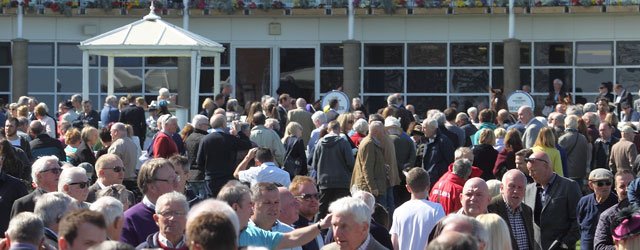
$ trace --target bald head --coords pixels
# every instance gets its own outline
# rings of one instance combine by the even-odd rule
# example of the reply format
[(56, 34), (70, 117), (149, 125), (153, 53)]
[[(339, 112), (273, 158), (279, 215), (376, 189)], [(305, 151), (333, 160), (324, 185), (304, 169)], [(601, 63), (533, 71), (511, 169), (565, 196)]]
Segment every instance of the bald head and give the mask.
[(462, 233), (454, 231), (448, 231), (441, 234), (431, 242), (429, 242), (429, 247), (428, 245), (427, 250), (438, 250), (442, 249), (453, 250), (473, 250), (478, 249), (478, 244), (476, 240), (470, 234)]
[(211, 117), (210, 122), (212, 124), (210, 124), (213, 129), (224, 128), (225, 128), (226, 124), (226, 118), (224, 115), (220, 114), (216, 114)]
[(296, 107), (299, 108), (305, 108), (307, 103), (305, 99), (303, 98), (298, 98), (296, 101)]
[(528, 124), (531, 119), (533, 119), (533, 112), (531, 107), (526, 105), (521, 107), (518, 110), (518, 119), (524, 124)]
[(34, 137), (43, 133), (44, 131), (44, 127), (40, 121), (36, 120), (35, 120), (31, 122), (29, 126), (29, 130), (31, 133), (33, 137)]
[(515, 169), (511, 169), (504, 174), (502, 180), (502, 184), (500, 188), (502, 197), (512, 209), (518, 208), (522, 202), (524, 198), (524, 194), (527, 183), (526, 177), (522, 171)]
[(480, 178), (475, 177), (468, 180), (465, 184), (462, 191), (461, 195), (461, 199), (462, 207), (464, 214), (468, 216), (475, 217), (478, 215), (486, 213), (488, 205), (492, 197), (491, 198), (488, 186), (484, 180)]

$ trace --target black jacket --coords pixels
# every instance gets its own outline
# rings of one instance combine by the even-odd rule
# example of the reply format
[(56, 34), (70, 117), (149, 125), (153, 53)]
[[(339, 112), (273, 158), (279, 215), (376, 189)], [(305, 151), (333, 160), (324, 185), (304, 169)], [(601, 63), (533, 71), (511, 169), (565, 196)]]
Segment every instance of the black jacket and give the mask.
[(3, 197), (0, 201), (0, 232), (5, 232), (9, 224), (11, 208), (14, 202), (24, 196), (28, 194), (28, 192), (24, 184), (18, 179), (9, 175), (5, 174), (4, 172), (0, 172), (0, 197)]
[[(513, 229), (510, 223), (508, 216), (508, 210), (505, 202), (502, 196), (498, 196), (493, 198), (487, 208), (489, 213), (494, 213), (499, 215), (506, 223), (509, 228), (511, 239), (512, 249), (519, 249), (513, 233)], [(522, 202), (520, 206), (522, 213), (522, 218), (524, 222), (525, 227), (528, 238), (529, 249), (533, 249), (534, 247), (533, 214), (532, 209)]]
[(131, 104), (120, 111), (119, 122), (131, 125), (133, 129), (133, 133), (140, 139), (140, 147), (143, 148), (144, 140), (146, 133), (147, 126), (146, 121), (144, 108)]
[[(201, 140), (208, 134), (207, 132), (199, 129), (194, 129), (194, 132), (187, 137), (184, 143), (186, 147), (187, 155), (189, 161), (189, 165), (191, 169), (198, 169), (197, 161), (196, 161)], [(203, 171), (205, 169), (199, 169)]]
[(236, 159), (237, 151), (250, 149), (252, 145), (248, 137), (240, 131), (237, 136), (221, 132), (214, 132), (203, 137), (200, 144), (196, 161), (199, 169), (203, 169), (205, 172), (205, 179), (216, 182), (215, 186), (209, 185), (214, 195), (217, 194), (217, 188), (222, 186), (229, 180), (234, 179), (233, 174), (236, 167)]
[(90, 164), (95, 167), (96, 159), (93, 149), (89, 147), (87, 143), (83, 141), (78, 147), (74, 157), (72, 157), (72, 162), (70, 162), (76, 166), (81, 163), (85, 163), (85, 162)]
[(89, 125), (99, 129), (99, 125), (100, 115), (96, 110), (91, 110), (88, 115), (84, 112), (83, 112), (79, 115), (77, 120), (74, 122), (74, 126), (81, 128), (85, 125)]
[(66, 155), (64, 151), (64, 147), (61, 142), (57, 140), (52, 138), (48, 135), (46, 133), (42, 133), (35, 138), (30, 142), (30, 146), (32, 151), (32, 157), (35, 159), (40, 156), (49, 155), (54, 155), (58, 157), (58, 159), (66, 159)]
[(16, 215), (21, 212), (33, 212), (34, 210), (36, 200), (43, 194), (46, 193), (43, 189), (38, 188), (32, 192), (14, 201), (11, 210), (11, 218), (12, 218)]
[(610, 140), (610, 144), (608, 147), (608, 153), (604, 147), (605, 141), (599, 138), (594, 141), (593, 146), (593, 151), (592, 156), (591, 169), (602, 168), (609, 169), (609, 158), (611, 150), (614, 144), (620, 140), (612, 135)]

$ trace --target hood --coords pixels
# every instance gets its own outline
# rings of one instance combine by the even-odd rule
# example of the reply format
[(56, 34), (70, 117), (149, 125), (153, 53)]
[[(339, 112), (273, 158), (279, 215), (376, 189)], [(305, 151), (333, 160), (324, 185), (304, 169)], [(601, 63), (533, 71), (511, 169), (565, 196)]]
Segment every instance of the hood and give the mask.
[(339, 135), (325, 135), (320, 141), (320, 143), (324, 146), (329, 146), (329, 147), (333, 146), (337, 144), (341, 138)]

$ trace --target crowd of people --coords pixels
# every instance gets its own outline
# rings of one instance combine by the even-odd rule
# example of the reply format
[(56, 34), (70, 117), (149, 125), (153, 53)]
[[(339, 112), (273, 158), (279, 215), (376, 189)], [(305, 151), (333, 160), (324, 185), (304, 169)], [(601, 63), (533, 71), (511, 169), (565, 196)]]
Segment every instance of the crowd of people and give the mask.
[(182, 126), (171, 112), (174, 100), (167, 89), (161, 89), (157, 98), (147, 105), (145, 98), (107, 96), (102, 110), (95, 111), (91, 102), (78, 95), (58, 104), (58, 113), (51, 113), (47, 105), (25, 95), (0, 112), (0, 122), (5, 125), (0, 136), (0, 232), (6, 232), (0, 243), (0, 249), (232, 249), (254, 247), (281, 249), (575, 249), (578, 243), (581, 249), (640, 249), (640, 179), (636, 179), (640, 166), (639, 103), (619, 84), (603, 83), (595, 102), (575, 105), (557, 78), (542, 110), (523, 105), (513, 114), (498, 97), (488, 108), (471, 107), (461, 112), (454, 106), (417, 114), (413, 105), (404, 103), (402, 94), (389, 94), (386, 107), (368, 111), (358, 97), (353, 99), (350, 107), (341, 107), (335, 98), (324, 108), (284, 93), (241, 105), (231, 97), (231, 86), (223, 86), (221, 93), (203, 101), (202, 111)]

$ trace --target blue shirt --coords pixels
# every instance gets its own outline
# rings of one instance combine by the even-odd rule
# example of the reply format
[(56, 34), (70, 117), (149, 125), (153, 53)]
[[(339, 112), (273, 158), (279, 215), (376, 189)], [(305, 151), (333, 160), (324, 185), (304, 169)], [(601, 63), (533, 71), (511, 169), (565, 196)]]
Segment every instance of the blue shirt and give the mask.
[(254, 246), (265, 247), (269, 249), (276, 249), (283, 237), (283, 233), (272, 232), (261, 229), (250, 224), (248, 227), (241, 231), (239, 239), (239, 247)]
[(600, 214), (607, 209), (614, 205), (618, 202), (617, 196), (612, 192), (607, 199), (601, 204), (598, 204), (595, 198), (595, 194), (592, 193), (581, 198), (578, 203), (576, 214), (578, 223), (580, 227), (580, 235), (581, 233), (580, 243), (583, 249), (593, 249), (593, 241)]

